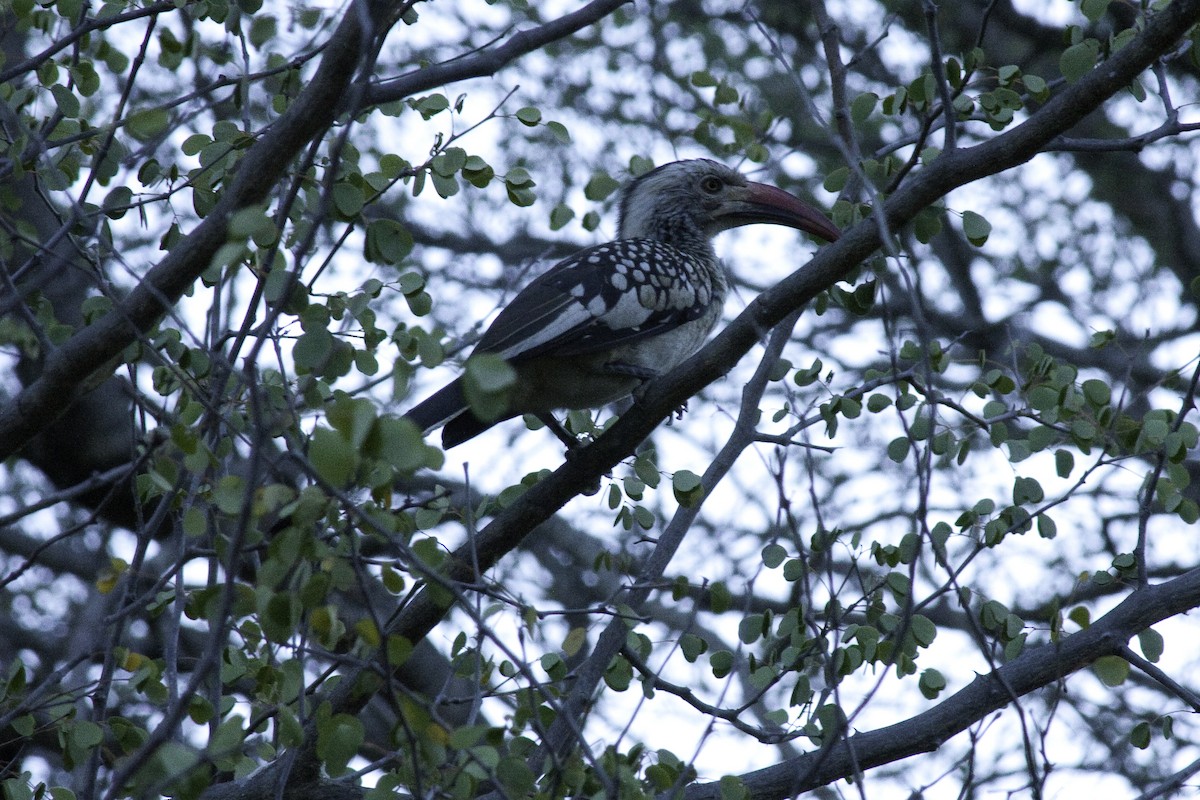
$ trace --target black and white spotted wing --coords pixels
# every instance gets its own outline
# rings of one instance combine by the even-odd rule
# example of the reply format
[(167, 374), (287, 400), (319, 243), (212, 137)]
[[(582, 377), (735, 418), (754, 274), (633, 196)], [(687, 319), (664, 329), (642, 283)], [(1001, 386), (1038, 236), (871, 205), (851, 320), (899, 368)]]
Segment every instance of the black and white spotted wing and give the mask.
[(717, 287), (712, 286), (711, 272), (675, 247), (646, 239), (620, 240), (589, 248), (561, 262), (533, 281), (507, 305), (479, 341), (475, 351), (496, 353), (514, 363), (549, 352), (557, 356), (575, 356), (598, 352), (666, 331), (701, 316), (710, 304)]

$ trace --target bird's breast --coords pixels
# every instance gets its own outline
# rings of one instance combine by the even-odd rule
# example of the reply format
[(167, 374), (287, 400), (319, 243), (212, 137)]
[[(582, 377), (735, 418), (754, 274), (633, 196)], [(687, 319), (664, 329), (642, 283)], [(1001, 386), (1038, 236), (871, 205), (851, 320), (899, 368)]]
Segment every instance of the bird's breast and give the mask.
[(663, 374), (676, 366), (697, 351), (704, 343), (720, 318), (723, 304), (709, 304), (700, 315), (675, 327), (652, 336), (637, 340), (613, 349), (608, 356), (608, 361), (629, 364), (657, 374)]

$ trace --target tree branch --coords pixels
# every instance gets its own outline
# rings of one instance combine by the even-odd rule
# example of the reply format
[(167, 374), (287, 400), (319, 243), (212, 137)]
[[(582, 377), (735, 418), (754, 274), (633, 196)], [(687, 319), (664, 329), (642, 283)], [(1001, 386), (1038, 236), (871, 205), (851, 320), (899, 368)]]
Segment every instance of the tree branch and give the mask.
[[(840, 241), (822, 248), (809, 264), (759, 296), (742, 314), (695, 356), (648, 386), (643, 396), (609, 430), (502, 511), (472, 541), (448, 558), (443, 575), (452, 582), (471, 583), (479, 570), (487, 570), (537, 526), (629, 454), (673, 409), (733, 368), (765, 332), (850, 273), (881, 245), (881, 232), (874, 215), (846, 232)], [(983, 144), (946, 153), (908, 179), (886, 202), (882, 211), (892, 230), (911, 220), (920, 211), (954, 189), (984, 177), (1008, 170), (1029, 160), (1145, 70), (1200, 18), (1200, 0), (1178, 0), (1150, 19), (1142, 33), (1119, 52), (1058, 95), (1021, 124)], [(427, 635), (446, 613), (445, 593), (424, 590), (395, 617), (388, 631), (415, 641)], [(333, 703), (338, 710), (354, 707), (347, 687)]]
[(363, 108), (391, 102), (444, 85), (478, 77), (490, 76), (509, 63), (548, 44), (568, 37), (588, 26), (597, 22), (632, 0), (594, 0), (581, 9), (533, 29), (518, 31), (503, 44), (494, 48), (485, 48), (470, 55), (416, 70), (372, 86), (364, 99)]
[[(1200, 569), (1196, 569), (1168, 582), (1131, 593), (1124, 601), (1085, 630), (1056, 643), (1026, 650), (1020, 657), (986, 675), (980, 675), (965, 688), (925, 712), (895, 725), (849, 736), (827, 747), (742, 776), (743, 785), (755, 800), (775, 800), (794, 796), (852, 775), (855, 771), (894, 762), (919, 753), (930, 752), (974, 723), (1011, 702), (1013, 693), (1021, 697), (1079, 670), (1103, 656), (1120, 653), (1131, 637), (1161, 620), (1200, 606)], [(716, 800), (721, 796), (720, 783), (695, 784), (685, 791), (685, 800)]]
[[(838, 242), (823, 247), (808, 264), (756, 298), (733, 322), (688, 361), (648, 385), (642, 397), (605, 433), (499, 513), (471, 544), (470, 551), (461, 548), (448, 561), (443, 574), (451, 581), (472, 582), (476, 566), (484, 571), (517, 545), (526, 534), (623, 459), (682, 403), (730, 371), (765, 331), (851, 273), (880, 246), (880, 229), (872, 217), (848, 230)], [(946, 153), (915, 174), (886, 201), (884, 211), (888, 224), (896, 229), (955, 188), (1023, 164), (1126, 85), (1200, 19), (1200, 0), (1178, 0), (1150, 19), (1144, 31), (1112, 57), (1059, 94), (1021, 124), (983, 144)], [(428, 633), (447, 610), (430, 592), (422, 592), (397, 616), (391, 631), (415, 641)]]
[[(226, 191), (207, 217), (147, 274), (135, 289), (105, 317), (78, 332), (46, 357), (42, 373), (0, 411), (0, 460), (9, 457), (59, 416), (89, 388), (111, 374), (122, 352), (155, 325), (209, 265), (213, 255), (226, 241), (231, 214), (264, 199), (300, 150), (332, 125), (355, 80), (361, 58), (364, 22), (377, 29), (390, 19), (391, 0), (360, 0), (362, 5), (353, 4), (330, 39), (315, 74), (287, 111), (248, 149)], [(531, 30), (517, 32), (501, 47), (407, 74), (367, 92), (366, 101), (353, 105), (358, 111), (375, 102), (382, 102), (455, 81), (492, 74), (517, 58), (599, 20), (629, 0), (595, 0), (584, 8)]]

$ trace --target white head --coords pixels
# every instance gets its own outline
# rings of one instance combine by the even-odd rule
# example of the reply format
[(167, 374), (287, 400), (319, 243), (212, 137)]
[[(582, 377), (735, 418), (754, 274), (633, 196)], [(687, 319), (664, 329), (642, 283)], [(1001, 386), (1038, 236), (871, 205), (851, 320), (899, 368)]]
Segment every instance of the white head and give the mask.
[(683, 237), (708, 239), (720, 232), (744, 225), (758, 223), (783, 225), (804, 231), (829, 241), (835, 241), (840, 233), (821, 212), (783, 190), (764, 184), (751, 182), (739, 172), (717, 162), (705, 159), (695, 159), (665, 164), (631, 181), (624, 189), (620, 203), (619, 238), (650, 238), (668, 241)]

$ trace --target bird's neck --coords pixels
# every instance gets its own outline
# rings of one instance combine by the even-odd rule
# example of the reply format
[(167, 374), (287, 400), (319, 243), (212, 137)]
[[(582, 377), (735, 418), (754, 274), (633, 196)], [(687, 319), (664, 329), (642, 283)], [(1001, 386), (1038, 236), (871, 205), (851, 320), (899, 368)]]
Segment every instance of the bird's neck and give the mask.
[(634, 219), (624, 220), (619, 235), (622, 239), (638, 238), (654, 240), (671, 246), (703, 262), (716, 263), (717, 259), (710, 236), (696, 226), (693, 221), (685, 217), (671, 216), (656, 219), (652, 218), (640, 220)]

